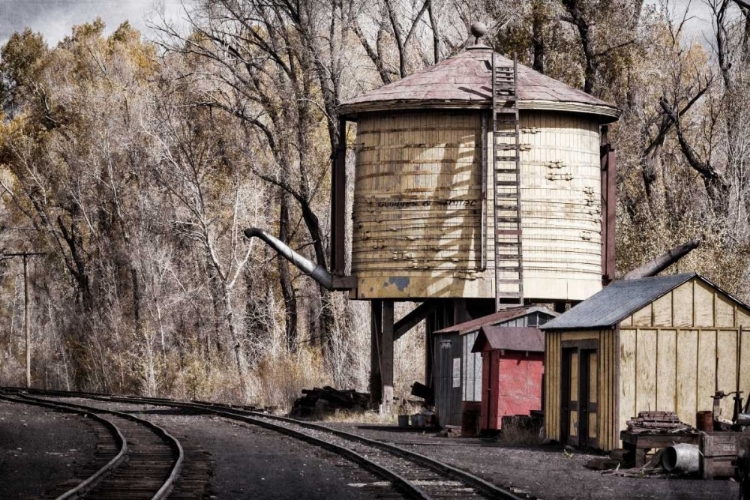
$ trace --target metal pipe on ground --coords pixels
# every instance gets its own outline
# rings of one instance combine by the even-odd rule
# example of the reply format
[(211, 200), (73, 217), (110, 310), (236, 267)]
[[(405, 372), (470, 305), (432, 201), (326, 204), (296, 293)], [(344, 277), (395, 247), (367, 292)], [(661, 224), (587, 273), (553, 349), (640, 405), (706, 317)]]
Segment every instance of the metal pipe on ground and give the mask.
[(289, 246), (260, 228), (249, 228), (244, 231), (245, 236), (249, 239), (256, 237), (262, 240), (275, 250), (278, 254), (287, 259), (304, 273), (312, 278), (322, 286), (329, 290), (334, 290), (333, 277), (326, 269), (304, 257), (290, 248)]
[(699, 471), (699, 458), (700, 454), (698, 445), (682, 443), (676, 444), (666, 448), (663, 453), (661, 459), (661, 465), (667, 472), (674, 473), (695, 473)]
[(658, 257), (635, 269), (627, 273), (622, 280), (631, 280), (644, 278), (654, 276), (678, 261), (688, 253), (699, 246), (701, 239), (695, 239), (687, 242), (672, 249)]

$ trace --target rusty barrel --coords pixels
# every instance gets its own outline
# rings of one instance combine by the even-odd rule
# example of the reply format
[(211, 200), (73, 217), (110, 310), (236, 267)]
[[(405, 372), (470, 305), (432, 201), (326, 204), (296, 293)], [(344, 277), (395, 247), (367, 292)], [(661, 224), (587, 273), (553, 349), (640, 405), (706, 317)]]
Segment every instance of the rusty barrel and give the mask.
[(713, 419), (713, 411), (699, 411), (696, 415), (696, 428), (701, 431), (706, 432), (711, 432), (714, 430)]

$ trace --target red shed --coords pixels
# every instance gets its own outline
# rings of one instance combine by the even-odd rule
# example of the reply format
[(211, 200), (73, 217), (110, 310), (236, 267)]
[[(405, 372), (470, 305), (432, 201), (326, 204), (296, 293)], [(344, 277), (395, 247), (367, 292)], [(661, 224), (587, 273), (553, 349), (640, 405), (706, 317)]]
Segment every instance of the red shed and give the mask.
[(535, 327), (518, 327), (482, 326), (471, 352), (482, 352), (482, 396), (481, 429), (501, 429), (501, 417), (508, 415), (529, 415), (532, 410), (541, 410), (544, 367), (544, 336), (540, 329)]

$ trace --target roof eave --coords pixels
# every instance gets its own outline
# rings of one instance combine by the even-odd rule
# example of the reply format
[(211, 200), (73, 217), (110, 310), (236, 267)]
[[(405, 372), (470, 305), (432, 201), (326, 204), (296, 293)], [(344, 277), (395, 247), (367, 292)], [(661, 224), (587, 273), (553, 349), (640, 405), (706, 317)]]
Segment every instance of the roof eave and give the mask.
[[(424, 110), (488, 110), (492, 107), (489, 101), (468, 100), (470, 101), (458, 100), (410, 99), (406, 100), (386, 100), (345, 103), (339, 106), (339, 112), (342, 117), (354, 121), (362, 113), (393, 111)], [(621, 114), (621, 110), (613, 106), (563, 101), (524, 100), (519, 102), (519, 110), (551, 111), (572, 113), (589, 115), (594, 117), (602, 124), (610, 123), (618, 120)]]

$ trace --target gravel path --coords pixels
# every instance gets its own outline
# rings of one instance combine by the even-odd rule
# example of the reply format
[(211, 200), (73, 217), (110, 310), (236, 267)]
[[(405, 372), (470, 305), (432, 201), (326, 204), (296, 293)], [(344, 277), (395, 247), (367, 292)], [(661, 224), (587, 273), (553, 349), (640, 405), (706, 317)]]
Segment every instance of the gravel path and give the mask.
[(0, 499), (18, 499), (38, 496), (54, 488), (57, 484), (73, 477), (76, 470), (80, 469), (93, 459), (96, 446), (95, 426), (100, 425), (80, 416), (52, 411), (35, 406), (8, 402), (0, 399)]
[(583, 467), (589, 460), (599, 456), (585, 453), (575, 453), (568, 458), (560, 447), (552, 446), (520, 447), (504, 447), (474, 438), (441, 438), (432, 433), (394, 431), (387, 427), (351, 424), (333, 424), (328, 425), (372, 438), (396, 444), (466, 470), (501, 486), (518, 488), (542, 499), (652, 499), (656, 500), (699, 499), (738, 499), (738, 484), (728, 480), (703, 481), (695, 479), (652, 479), (628, 478), (602, 474)]

